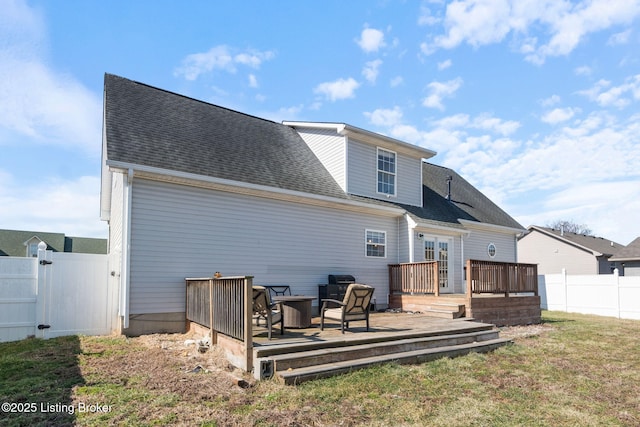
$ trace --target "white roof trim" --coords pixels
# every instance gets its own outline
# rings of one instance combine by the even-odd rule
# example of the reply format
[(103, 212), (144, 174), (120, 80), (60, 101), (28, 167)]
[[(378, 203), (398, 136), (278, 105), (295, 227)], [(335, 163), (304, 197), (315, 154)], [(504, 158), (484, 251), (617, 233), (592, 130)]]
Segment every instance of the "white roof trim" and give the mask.
[(113, 170), (117, 170), (125, 174), (130, 170), (135, 171), (135, 177), (194, 186), (242, 194), (314, 205), (335, 207), (353, 211), (368, 211), (379, 215), (392, 216), (399, 216), (404, 214), (405, 210), (398, 207), (384, 206), (314, 194), (243, 182), (153, 167), (114, 161), (107, 161), (107, 165)]
[(329, 123), (307, 122), (283, 121), (281, 124), (295, 128), (335, 129), (338, 134), (346, 136), (352, 136), (356, 139), (373, 145), (388, 144), (387, 146), (393, 147), (397, 151), (414, 157), (428, 159), (435, 156), (437, 152), (387, 136), (349, 125), (342, 123)]
[(502, 226), (492, 224), (473, 221), (462, 219), (457, 219), (465, 228), (472, 229), (483, 230), (492, 232), (496, 232), (508, 234), (518, 234), (522, 233), (527, 230), (523, 228), (518, 228)]

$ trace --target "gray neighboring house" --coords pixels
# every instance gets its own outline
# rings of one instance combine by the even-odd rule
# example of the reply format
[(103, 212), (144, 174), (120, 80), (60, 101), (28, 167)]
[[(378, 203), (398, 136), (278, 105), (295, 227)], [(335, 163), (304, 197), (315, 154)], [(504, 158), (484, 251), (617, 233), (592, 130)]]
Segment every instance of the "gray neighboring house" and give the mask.
[(615, 263), (620, 266), (619, 269), (621, 275), (628, 276), (640, 276), (640, 236), (630, 243), (626, 247), (622, 248), (611, 257), (610, 261)]
[(47, 244), (47, 249), (57, 252), (88, 253), (91, 254), (107, 254), (107, 240), (105, 239), (66, 236), (62, 233), (56, 233), (36, 231), (12, 230), (0, 229), (0, 256), (27, 257), (37, 257), (38, 243), (43, 242)]
[(568, 232), (540, 226), (530, 226), (525, 234), (518, 238), (518, 262), (525, 263), (538, 264), (538, 274), (559, 274), (564, 269), (570, 274), (611, 274), (615, 268), (620, 268), (620, 264), (610, 258), (625, 246), (605, 238)]
[(524, 228), (454, 171), (426, 162), (436, 152), (343, 123), (273, 122), (176, 94), (113, 75), (105, 74), (101, 202), (101, 218), (109, 223), (109, 252), (110, 278), (119, 289), (120, 332), (131, 335), (168, 331), (183, 332), (185, 325), (185, 277), (210, 277), (219, 270), (224, 276), (251, 275), (256, 284), (289, 284), (295, 294), (318, 296), (318, 284), (326, 283), (328, 274), (349, 274), (374, 288), (377, 307), (387, 306), (389, 293), (388, 264), (440, 260), (442, 293), (463, 293), (465, 289), (464, 265), (467, 259), (517, 262), (516, 237)]

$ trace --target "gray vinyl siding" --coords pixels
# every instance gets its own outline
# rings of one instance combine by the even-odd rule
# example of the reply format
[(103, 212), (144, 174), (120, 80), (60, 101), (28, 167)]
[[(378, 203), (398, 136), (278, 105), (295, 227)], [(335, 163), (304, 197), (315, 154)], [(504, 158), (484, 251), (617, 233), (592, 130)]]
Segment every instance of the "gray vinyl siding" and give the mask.
[[(209, 277), (219, 270), (224, 276), (241, 275), (254, 276), (254, 284), (289, 284), (293, 293), (318, 296), (317, 284), (326, 283), (328, 274), (353, 274), (359, 282), (376, 287), (375, 297), (378, 304), (387, 304), (388, 284), (387, 264), (397, 262), (398, 253), (397, 238), (398, 218), (373, 215), (228, 193), (205, 189), (138, 179), (133, 184), (130, 288), (131, 314), (177, 312), (185, 311), (185, 291), (184, 278), (189, 277)], [(387, 231), (387, 258), (369, 258), (365, 256), (365, 229)]]
[[(422, 206), (422, 160), (411, 158), (396, 152), (396, 195), (389, 198), (385, 195), (377, 192), (377, 146), (361, 143), (349, 137), (347, 145), (347, 191), (352, 194), (385, 200), (391, 200), (401, 203), (416, 206)], [(380, 147), (395, 152), (392, 148)]]
[[(517, 262), (517, 256), (516, 239), (514, 234), (492, 232), (480, 230), (471, 230), (470, 236), (464, 238), (465, 263), (467, 259), (501, 262)], [(488, 253), (488, 244), (493, 243), (496, 247), (496, 254), (494, 258), (491, 258)]]
[(522, 263), (533, 263), (538, 264), (538, 274), (560, 274), (564, 268), (569, 274), (598, 274), (598, 263), (595, 256), (590, 252), (580, 249), (554, 238), (545, 235), (537, 231), (533, 231), (518, 241), (518, 261)]
[(337, 134), (335, 129), (304, 129), (300, 128), (296, 130), (302, 138), (344, 191), (346, 191), (346, 148), (345, 137)]

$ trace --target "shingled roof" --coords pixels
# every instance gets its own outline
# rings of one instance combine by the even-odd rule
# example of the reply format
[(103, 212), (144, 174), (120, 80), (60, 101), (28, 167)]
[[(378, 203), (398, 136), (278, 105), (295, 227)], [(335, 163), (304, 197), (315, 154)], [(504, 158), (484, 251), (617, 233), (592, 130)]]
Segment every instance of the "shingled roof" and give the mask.
[(56, 252), (68, 252), (98, 254), (107, 254), (107, 239), (76, 237), (66, 236), (62, 233), (56, 233), (37, 231), (14, 230), (0, 229), (0, 256), (9, 256), (24, 257), (26, 254), (26, 247), (25, 243), (34, 237), (46, 243), (47, 249)]
[[(423, 208), (346, 194), (296, 131), (292, 127), (228, 109), (110, 74), (105, 74), (105, 136), (107, 165), (138, 165), (266, 186), (341, 199), (358, 201), (381, 206), (401, 206), (420, 222), (429, 222), (456, 228), (464, 228), (459, 219), (519, 229), (523, 227), (453, 170), (423, 162)], [(452, 176), (452, 201), (447, 200), (447, 176)]]
[(528, 231), (536, 230), (542, 233), (566, 242), (575, 246), (591, 251), (597, 256), (602, 255), (609, 256), (623, 248), (623, 245), (608, 239), (591, 235), (573, 233), (546, 227), (534, 226), (529, 226)]
[[(417, 221), (423, 220), (462, 226), (459, 220), (463, 220), (517, 229), (525, 229), (520, 224), (461, 176), (451, 169), (426, 162), (423, 162), (423, 207), (417, 207), (402, 205)], [(449, 192), (448, 177), (451, 177), (451, 198), (448, 198)]]
[(627, 245), (627, 246), (620, 249), (608, 260), (613, 261), (640, 261), (640, 237), (637, 238)]
[(110, 74), (105, 74), (105, 87), (106, 161), (108, 165), (114, 162), (152, 167), (195, 174), (344, 199), (346, 195), (294, 129), (284, 125), (200, 101)]

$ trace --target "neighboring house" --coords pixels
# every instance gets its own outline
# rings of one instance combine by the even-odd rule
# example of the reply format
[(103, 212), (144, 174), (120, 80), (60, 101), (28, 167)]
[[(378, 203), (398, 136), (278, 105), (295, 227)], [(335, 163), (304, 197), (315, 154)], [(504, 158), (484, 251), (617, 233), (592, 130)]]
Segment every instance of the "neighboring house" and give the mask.
[(613, 255), (609, 260), (616, 263), (618, 265), (620, 265), (619, 269), (620, 275), (629, 276), (640, 276), (640, 237), (638, 237), (628, 245), (622, 248)]
[(326, 283), (328, 274), (351, 274), (358, 282), (374, 285), (377, 307), (384, 307), (389, 299), (388, 264), (429, 260), (441, 260), (441, 293), (465, 292), (464, 263), (468, 259), (516, 262), (516, 236), (524, 231), (523, 227), (452, 170), (425, 162), (436, 152), (342, 123), (272, 122), (108, 74), (105, 82), (101, 217), (109, 223), (111, 280), (119, 281), (122, 332), (129, 334), (184, 330), (185, 320), (185, 277), (210, 277), (218, 271), (225, 275), (251, 275), (257, 284), (289, 284), (295, 294), (318, 295), (318, 284)]
[(65, 236), (63, 233), (58, 233), (12, 230), (0, 230), (0, 256), (29, 257), (37, 257), (38, 243), (43, 242), (47, 244), (47, 249), (57, 252), (90, 253), (91, 254), (107, 254), (107, 239), (76, 237)]
[(624, 245), (596, 236), (578, 234), (545, 227), (530, 226), (525, 234), (518, 239), (518, 262), (538, 264), (538, 274), (559, 274), (564, 268), (568, 274), (611, 274), (619, 265), (611, 260), (612, 255), (620, 250)]

